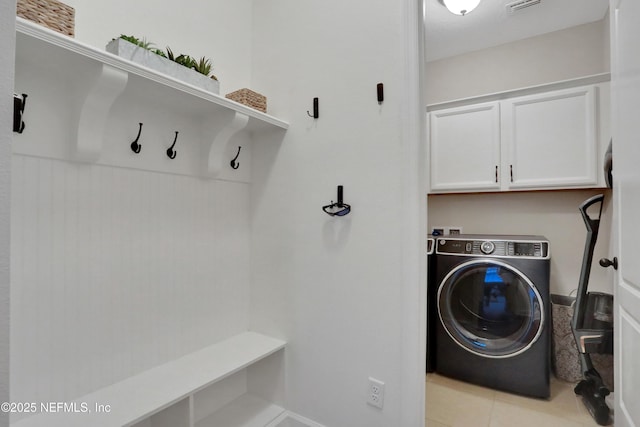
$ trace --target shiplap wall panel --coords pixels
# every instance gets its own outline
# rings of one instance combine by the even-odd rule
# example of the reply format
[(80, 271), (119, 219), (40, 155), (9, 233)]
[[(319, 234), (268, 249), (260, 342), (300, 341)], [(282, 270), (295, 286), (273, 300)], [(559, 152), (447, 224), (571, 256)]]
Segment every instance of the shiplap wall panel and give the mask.
[(248, 329), (249, 279), (249, 197), (247, 184), (105, 166), (80, 164), (14, 154), (12, 209), (12, 400), (27, 402), (67, 401)]

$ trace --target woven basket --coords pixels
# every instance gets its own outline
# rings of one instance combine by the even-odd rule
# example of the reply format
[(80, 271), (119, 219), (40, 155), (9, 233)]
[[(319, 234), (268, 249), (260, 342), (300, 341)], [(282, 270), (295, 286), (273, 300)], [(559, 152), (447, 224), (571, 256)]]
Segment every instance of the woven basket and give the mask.
[(260, 111), (266, 114), (267, 106), (267, 98), (264, 96), (247, 88), (243, 88), (225, 95), (225, 97), (232, 100)]
[(56, 0), (17, 0), (17, 16), (24, 18), (53, 30), (72, 37), (74, 36), (74, 22), (75, 12), (74, 8), (64, 4)]

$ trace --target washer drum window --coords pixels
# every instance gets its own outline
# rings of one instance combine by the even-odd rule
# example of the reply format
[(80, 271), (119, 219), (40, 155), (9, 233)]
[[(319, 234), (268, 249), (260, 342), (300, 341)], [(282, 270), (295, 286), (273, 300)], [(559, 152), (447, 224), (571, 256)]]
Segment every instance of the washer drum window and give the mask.
[(516, 356), (531, 347), (540, 336), (544, 325), (544, 304), (538, 291), (528, 278), (516, 268), (499, 261), (474, 260), (459, 265), (445, 277), (438, 290), (438, 312), (443, 326), (453, 340), (468, 351), (481, 356), (493, 358), (502, 358)]

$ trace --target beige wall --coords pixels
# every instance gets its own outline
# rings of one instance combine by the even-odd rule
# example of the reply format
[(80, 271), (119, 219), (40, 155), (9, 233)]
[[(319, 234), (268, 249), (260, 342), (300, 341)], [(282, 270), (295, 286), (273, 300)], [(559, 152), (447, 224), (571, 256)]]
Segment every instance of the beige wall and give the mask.
[[(462, 226), (465, 233), (501, 234), (542, 234), (550, 240), (552, 257), (551, 293), (567, 294), (577, 287), (586, 235), (586, 230), (577, 207), (591, 195), (605, 191), (606, 196), (601, 228), (596, 250), (589, 289), (612, 293), (612, 274), (598, 265), (598, 258), (609, 256), (611, 221), (611, 192), (607, 190), (572, 190), (563, 191), (430, 195), (428, 199), (428, 215), (429, 231), (434, 226)], [(427, 63), (427, 103), (435, 103), (585, 76), (609, 71), (609, 57), (608, 16), (604, 20), (480, 51)]]
[[(597, 265), (600, 258), (609, 257), (611, 218), (611, 191), (607, 189), (595, 190), (547, 191), (433, 195), (428, 196), (428, 230), (435, 226), (462, 226), (464, 234), (498, 234), (543, 235), (550, 241), (551, 255), (551, 293), (568, 294), (577, 287), (578, 283), (586, 238), (586, 229), (578, 208), (583, 201), (594, 195), (604, 193), (605, 197), (601, 227), (595, 250), (589, 289), (612, 293), (612, 278), (609, 270)], [(588, 212), (593, 218), (594, 212)]]
[(575, 78), (609, 71), (609, 52), (608, 17), (603, 20), (511, 43), (427, 63), (426, 99), (428, 104), (432, 104), (452, 100)]

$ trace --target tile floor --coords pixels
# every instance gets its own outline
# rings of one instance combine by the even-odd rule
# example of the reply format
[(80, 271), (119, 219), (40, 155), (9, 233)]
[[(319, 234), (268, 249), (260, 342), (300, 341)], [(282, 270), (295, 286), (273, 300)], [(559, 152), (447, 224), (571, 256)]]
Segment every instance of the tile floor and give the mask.
[(454, 380), (434, 373), (426, 375), (426, 427), (572, 427), (589, 427), (598, 426), (588, 413), (580, 399), (575, 396), (572, 384), (551, 377), (551, 398), (547, 400), (530, 398), (502, 392)]

